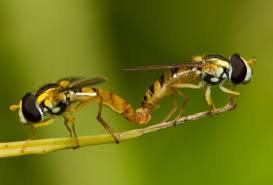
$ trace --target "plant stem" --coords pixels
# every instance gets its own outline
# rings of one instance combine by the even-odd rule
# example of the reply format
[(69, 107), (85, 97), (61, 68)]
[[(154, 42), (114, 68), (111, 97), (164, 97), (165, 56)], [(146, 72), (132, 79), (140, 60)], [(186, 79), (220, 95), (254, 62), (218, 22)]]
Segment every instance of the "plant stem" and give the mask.
[[(27, 155), (32, 154), (44, 154), (49, 152), (67, 149), (71, 148), (75, 148), (75, 138), (52, 138), (50, 139), (44, 139), (34, 140), (20, 141), (14, 142), (0, 143), (0, 158), (6, 157), (10, 157)], [(154, 132), (180, 124), (190, 121), (196, 120), (205, 117), (233, 110), (237, 106), (234, 104), (228, 104), (224, 107), (216, 109), (211, 112), (207, 111), (197, 113), (179, 118), (178, 120), (175, 120), (164, 122), (147, 127), (123, 132), (119, 133), (120, 141), (124, 141), (139, 137), (144, 135), (150, 133)], [(104, 135), (86, 136), (78, 137), (79, 145), (80, 147), (110, 143), (116, 143), (112, 136), (107, 134), (108, 135)]]

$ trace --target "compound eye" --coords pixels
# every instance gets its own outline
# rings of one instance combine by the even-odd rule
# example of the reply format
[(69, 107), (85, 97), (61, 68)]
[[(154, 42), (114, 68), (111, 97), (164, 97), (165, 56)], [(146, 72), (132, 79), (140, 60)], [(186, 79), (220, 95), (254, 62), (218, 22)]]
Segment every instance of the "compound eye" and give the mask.
[(247, 73), (247, 66), (246, 66), (244, 61), (243, 60), (240, 56), (239, 54), (233, 54), (230, 61), (231, 63), (232, 69), (231, 73), (231, 77), (230, 77), (233, 84), (238, 84), (244, 81), (245, 78)]
[(36, 102), (35, 96), (33, 94), (29, 93), (28, 93), (23, 97), (22, 102), (22, 112), (25, 119), (29, 122), (38, 122), (42, 120), (42, 114), (40, 110), (38, 108)]

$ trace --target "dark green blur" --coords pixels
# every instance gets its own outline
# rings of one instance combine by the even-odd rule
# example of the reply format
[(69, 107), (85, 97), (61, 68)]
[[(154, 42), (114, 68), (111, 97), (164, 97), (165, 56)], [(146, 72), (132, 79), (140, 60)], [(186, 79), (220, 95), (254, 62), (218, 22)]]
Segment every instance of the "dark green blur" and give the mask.
[[(273, 184), (273, 85), (273, 15), (272, 11), (273, 1), (268, 0), (230, 1), (209, 0), (205, 1), (183, 1), (179, 0), (167, 1), (151, 1), (63, 0), (1, 0), (0, 5), (0, 71), (1, 79), (0, 102), (1, 127), (0, 132), (0, 142), (22, 140), (29, 137), (31, 131), (20, 124), (17, 114), (9, 111), (9, 106), (17, 102), (28, 91), (34, 90), (49, 81), (68, 76), (105, 76), (109, 78), (108, 83), (98, 86), (115, 92), (124, 97), (136, 107), (140, 105), (141, 100), (146, 90), (155, 79), (160, 76), (161, 72), (130, 73), (121, 71), (121, 68), (149, 64), (166, 64), (185, 62), (190, 59), (192, 55), (210, 53), (222, 54), (228, 56), (236, 52), (247, 58), (256, 57), (258, 63), (252, 66), (254, 73), (253, 81), (248, 85), (237, 87), (241, 94), (237, 100), (238, 106), (235, 111), (192, 122), (120, 144), (103, 145), (57, 152), (44, 155), (0, 159), (0, 185), (19, 184), (38, 185), (90, 185), (149, 185), (153, 184), (190, 185), (248, 185)], [(106, 132), (95, 119), (98, 107), (94, 104), (76, 114), (78, 135), (102, 134)], [(191, 113), (208, 109), (203, 98), (203, 90), (185, 90), (190, 98), (186, 113)], [(139, 128), (105, 107), (103, 117), (118, 131)], [(37, 138), (62, 137), (69, 135), (60, 118), (53, 125), (37, 130)], [(172, 99), (167, 97), (154, 112), (151, 123), (156, 123), (163, 119), (171, 107)], [(213, 93), (217, 106), (222, 106), (228, 98), (215, 87)]]

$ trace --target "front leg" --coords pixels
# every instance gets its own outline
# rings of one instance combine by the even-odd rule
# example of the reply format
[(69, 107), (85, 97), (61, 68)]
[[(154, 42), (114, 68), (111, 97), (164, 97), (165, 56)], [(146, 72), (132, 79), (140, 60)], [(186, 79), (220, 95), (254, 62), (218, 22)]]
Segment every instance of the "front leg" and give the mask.
[(237, 92), (227, 88), (224, 86), (225, 82), (226, 81), (222, 81), (219, 85), (220, 90), (221, 90), (226, 93), (229, 94), (230, 101), (228, 101), (232, 104), (234, 104), (234, 98), (240, 95), (240, 92)]
[(35, 128), (34, 129), (47, 126), (52, 124), (54, 120), (52, 116), (51, 118), (48, 118), (40, 122), (31, 124), (31, 127)]
[(114, 139), (118, 145), (119, 142), (120, 144), (120, 138), (118, 134), (111, 128), (101, 116), (102, 110), (103, 101), (102, 97), (100, 97), (99, 108), (98, 113), (96, 119), (97, 117), (97, 119), (101, 124), (109, 133)]
[(54, 119), (53, 118), (49, 118), (47, 119), (46, 119), (42, 121), (37, 123), (28, 124), (25, 126), (30, 126), (31, 128), (31, 135), (23, 145), (22, 144), (21, 152), (24, 153), (24, 151), (28, 143), (30, 143), (35, 137), (36, 132), (36, 128), (47, 126), (53, 123)]

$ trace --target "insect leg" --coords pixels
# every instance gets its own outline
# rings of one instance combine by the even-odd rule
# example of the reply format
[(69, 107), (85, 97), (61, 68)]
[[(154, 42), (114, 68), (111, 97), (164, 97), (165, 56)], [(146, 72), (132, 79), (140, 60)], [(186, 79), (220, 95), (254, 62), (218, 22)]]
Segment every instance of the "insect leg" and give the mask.
[(183, 93), (180, 91), (176, 89), (180, 88), (184, 88), (199, 89), (203, 87), (204, 87), (205, 84), (202, 82), (200, 82), (200, 83), (196, 85), (197, 84), (182, 84), (184, 83), (177, 84), (173, 84), (172, 87), (174, 89), (175, 93), (179, 95), (184, 97), (184, 101), (181, 108), (180, 109), (178, 114), (176, 118), (177, 119), (178, 119), (182, 116), (181, 115), (183, 112), (188, 101), (188, 96), (187, 96)]
[(80, 146), (79, 145), (78, 137), (75, 130), (75, 121), (72, 125), (72, 131), (74, 134), (75, 139), (76, 143), (76, 147), (72, 148), (74, 149), (76, 149)]
[(81, 102), (79, 103), (74, 107), (69, 109), (71, 112), (77, 112), (87, 105), (92, 101), (94, 100), (92, 97), (91, 99), (79, 101)]
[(209, 107), (210, 112), (211, 111), (215, 109), (215, 106), (211, 97), (211, 87), (209, 86), (208, 85), (205, 93), (205, 98)]
[(22, 144), (21, 152), (24, 153), (24, 151), (28, 143), (35, 138), (36, 128), (43, 127), (43, 126), (47, 126), (53, 123), (54, 119), (53, 121), (53, 118), (47, 118), (49, 119), (45, 119), (44, 121), (37, 123), (28, 125), (31, 127), (31, 135), (23, 145)]
[(53, 123), (54, 119), (52, 118), (47, 118), (49, 119), (45, 119), (44, 121), (37, 123), (31, 125), (36, 129), (37, 128), (38, 128), (42, 127), (47, 126)]
[(237, 92), (227, 88), (224, 86), (225, 81), (222, 81), (219, 85), (220, 90), (221, 90), (226, 93), (230, 95), (230, 103), (234, 103), (234, 97), (241, 95), (240, 94), (240, 92)]
[(224, 84), (225, 81), (224, 81), (220, 83), (219, 86), (220, 90), (221, 90), (226, 93), (229, 94), (236, 95), (234, 96), (239, 96), (240, 94), (240, 92), (237, 92), (232, 90), (225, 87)]
[(73, 137), (72, 129), (69, 127), (68, 123), (69, 122), (65, 119), (64, 123), (66, 127), (69, 132), (70, 137)]
[[(64, 123), (66, 127), (69, 132), (71, 137), (73, 137), (73, 135), (74, 135), (76, 146), (73, 148), (75, 149), (79, 147), (79, 143), (75, 128), (75, 119), (73, 115), (69, 112), (65, 112), (64, 114), (63, 112), (64, 122)], [(68, 124), (71, 124), (72, 125), (72, 129), (71, 130)]]
[[(186, 95), (182, 92), (176, 89), (176, 93), (181, 96), (183, 96), (184, 101), (183, 102), (182, 106), (180, 107), (179, 112), (176, 118), (177, 121), (181, 116), (184, 110), (189, 99), (187, 95)], [(176, 125), (176, 122), (175, 123)]]
[(99, 109), (96, 119), (97, 117), (97, 119), (101, 124), (109, 133), (115, 140), (117, 144), (118, 142), (119, 144), (120, 140), (118, 136), (114, 130), (105, 122), (101, 116), (102, 110), (102, 105), (103, 101), (102, 97), (100, 97), (99, 108)]
[(195, 89), (199, 89), (203, 87), (204, 87), (205, 84), (202, 82), (200, 82), (200, 83), (196, 85), (197, 84), (182, 84), (184, 83), (177, 84), (173, 84), (172, 87), (175, 88), (188, 88)]
[(177, 110), (178, 106), (177, 105), (177, 94), (174, 94), (174, 96), (172, 108), (171, 110), (163, 120), (162, 122), (168, 121), (171, 117)]

